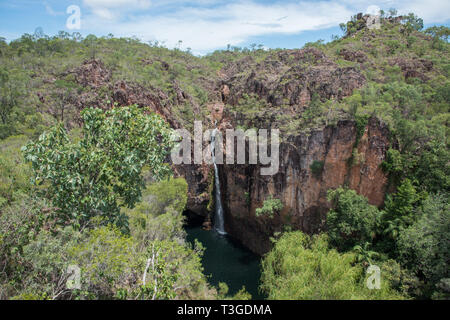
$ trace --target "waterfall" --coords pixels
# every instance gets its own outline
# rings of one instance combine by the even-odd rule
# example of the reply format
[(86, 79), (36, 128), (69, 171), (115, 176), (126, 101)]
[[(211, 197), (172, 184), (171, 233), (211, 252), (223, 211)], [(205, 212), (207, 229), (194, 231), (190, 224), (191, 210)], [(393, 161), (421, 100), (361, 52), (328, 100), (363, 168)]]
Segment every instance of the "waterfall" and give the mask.
[(215, 152), (215, 141), (217, 129), (213, 129), (211, 136), (211, 149), (212, 159), (214, 167), (215, 179), (215, 209), (214, 228), (218, 233), (222, 235), (226, 234), (224, 227), (224, 220), (223, 209), (221, 201), (221, 193), (219, 175), (218, 168), (216, 163)]

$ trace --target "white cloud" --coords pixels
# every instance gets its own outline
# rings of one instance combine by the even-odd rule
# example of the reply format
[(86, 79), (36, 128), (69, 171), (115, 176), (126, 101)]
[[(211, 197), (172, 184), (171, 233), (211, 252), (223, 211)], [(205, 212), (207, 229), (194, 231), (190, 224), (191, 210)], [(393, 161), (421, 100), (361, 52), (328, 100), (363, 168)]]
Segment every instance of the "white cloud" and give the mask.
[(287, 5), (279, 4), (264, 5), (251, 2), (234, 3), (213, 8), (183, 7), (176, 11), (169, 14), (159, 15), (137, 15), (125, 21), (118, 21), (106, 25), (95, 17), (88, 17), (83, 24), (90, 29), (109, 31), (116, 35), (130, 36), (134, 35), (145, 40), (159, 39), (164, 40), (169, 47), (175, 46), (179, 39), (183, 40), (183, 47), (190, 47), (195, 51), (207, 51), (230, 44), (237, 45), (243, 42), (250, 37), (271, 34), (291, 34), (303, 31), (330, 27), (335, 26), (349, 17), (353, 12), (338, 3), (304, 1), (296, 4), (292, 3)]
[(47, 13), (52, 16), (64, 15), (64, 12), (61, 12), (55, 11), (45, 0), (44, 3), (43, 3), (45, 7)]
[(139, 10), (143, 10), (148, 9), (151, 5), (151, 0), (83, 0), (83, 4), (91, 9), (94, 14), (100, 18), (110, 20), (118, 18), (122, 13), (129, 11)]
[(372, 5), (368, 6), (365, 12), (365, 13), (373, 15), (378, 15), (380, 12), (381, 8), (379, 6), (375, 5)]
[(346, 21), (354, 14), (358, 12), (365, 12), (369, 8), (379, 7), (385, 10), (392, 8), (398, 9), (399, 14), (414, 12), (424, 19), (426, 23), (449, 21), (450, 1), (446, 0), (429, 0), (425, 3), (421, 0), (401, 0), (397, 1), (385, 0), (378, 1), (358, 0), (328, 0), (317, 1), (311, 0), (264, 3), (259, 3), (249, 0), (231, 0), (226, 3), (215, 0), (203, 0), (196, 2), (189, 0), (169, 0), (165, 1), (133, 0), (83, 0), (84, 5), (91, 9), (91, 14), (84, 15), (83, 26), (87, 29), (106, 34), (111, 33), (117, 36), (136, 36), (144, 41), (153, 40), (165, 41), (167, 46), (173, 47), (182, 39), (184, 48), (190, 47), (196, 53), (209, 51), (229, 44), (238, 45), (255, 36), (289, 34), (294, 34), (306, 31), (329, 28)]
[(409, 1), (399, 1), (401, 2), (398, 6), (394, 6), (394, 8), (397, 8), (399, 14), (405, 14), (413, 12), (423, 19), (425, 23), (442, 23), (448, 21), (450, 18), (450, 1), (446, 0), (429, 0), (425, 1), (421, 0), (413, 0)]
[(144, 9), (149, 7), (151, 5), (151, 1), (149, 0), (83, 0), (84, 4), (93, 8), (99, 8), (97, 7), (106, 8), (121, 8), (125, 7), (132, 8), (140, 8)]

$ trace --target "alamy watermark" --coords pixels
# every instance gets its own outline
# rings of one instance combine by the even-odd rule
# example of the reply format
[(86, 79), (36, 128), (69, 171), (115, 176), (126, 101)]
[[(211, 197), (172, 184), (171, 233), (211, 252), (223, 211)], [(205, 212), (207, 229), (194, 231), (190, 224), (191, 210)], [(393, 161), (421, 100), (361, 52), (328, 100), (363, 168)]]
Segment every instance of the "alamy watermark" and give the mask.
[(371, 265), (366, 269), (366, 274), (367, 274), (371, 275), (367, 278), (366, 283), (367, 288), (371, 290), (376, 289), (381, 289), (381, 272), (380, 268), (376, 265)]
[(81, 271), (78, 265), (69, 265), (67, 269), (67, 274), (69, 275), (67, 279), (66, 284), (67, 289), (81, 289)]
[(366, 14), (368, 14), (368, 17), (366, 23), (368, 29), (380, 29), (381, 27), (381, 13), (380, 15), (381, 10), (378, 6), (374, 5), (370, 5), (366, 10)]
[[(269, 130), (265, 129), (249, 129), (245, 131), (238, 129), (225, 129), (226, 142), (225, 149), (226, 151), (225, 164), (261, 164), (261, 175), (273, 175), (277, 173), (279, 169), (279, 129), (271, 129), (269, 134)], [(177, 165), (182, 164), (211, 164), (215, 161), (216, 164), (224, 164), (224, 156), (223, 137), (222, 132), (216, 129), (213, 130), (209, 129), (203, 132), (202, 121), (194, 121), (193, 153), (192, 150), (192, 135), (187, 129), (179, 129), (175, 130), (179, 142), (171, 153), (172, 162)], [(214, 144), (214, 160), (212, 155), (212, 141)], [(248, 153), (246, 151), (246, 144), (248, 141)], [(203, 143), (207, 146), (203, 149)], [(245, 155), (248, 154), (248, 162)]]
[(70, 30), (80, 30), (81, 28), (81, 10), (79, 6), (75, 5), (71, 5), (67, 8), (66, 13), (70, 15), (66, 22), (66, 27)]

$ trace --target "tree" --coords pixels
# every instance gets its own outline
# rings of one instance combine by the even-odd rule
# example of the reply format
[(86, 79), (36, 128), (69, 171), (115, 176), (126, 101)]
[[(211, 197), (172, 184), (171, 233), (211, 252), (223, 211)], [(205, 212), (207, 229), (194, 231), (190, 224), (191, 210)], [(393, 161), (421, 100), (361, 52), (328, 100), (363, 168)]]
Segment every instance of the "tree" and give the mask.
[(402, 183), (398, 188), (396, 193), (393, 195), (388, 195), (385, 204), (385, 211), (383, 215), (384, 233), (388, 235), (393, 239), (396, 239), (400, 231), (401, 230), (411, 225), (415, 219), (414, 209), (418, 202), (424, 198), (426, 194), (418, 193), (412, 183), (410, 179), (404, 179)]
[(397, 16), (398, 11), (394, 8), (390, 8), (388, 11), (390, 17), (394, 17)]
[[(438, 194), (429, 196), (424, 202), (423, 206), (418, 209), (418, 221), (400, 232), (398, 242), (399, 261), (408, 268), (413, 271), (418, 275), (423, 275), (424, 279), (431, 287), (431, 292), (436, 291), (436, 295), (440, 291), (438, 285), (441, 281), (450, 278), (450, 274), (448, 266), (450, 259), (450, 206), (448, 202), (448, 194)], [(443, 293), (448, 299), (450, 296), (450, 289)]]
[(328, 201), (332, 202), (333, 209), (328, 213), (326, 222), (329, 236), (332, 244), (341, 250), (347, 250), (352, 248), (356, 245), (361, 245), (367, 242), (371, 243), (375, 235), (380, 220), (381, 214), (379, 210), (374, 206), (369, 204), (367, 198), (357, 194), (354, 190), (341, 188), (328, 191)]
[(81, 140), (77, 142), (71, 142), (64, 127), (60, 124), (42, 134), (37, 142), (31, 142), (22, 149), (26, 160), (31, 162), (37, 184), (47, 183), (48, 194), (55, 206), (59, 208), (61, 214), (59, 218), (63, 221), (74, 221), (80, 226), (86, 225), (93, 216), (103, 216), (108, 221), (126, 226), (124, 216), (120, 214), (119, 206), (133, 207), (140, 199), (144, 183), (142, 172), (144, 166), (149, 166), (152, 176), (156, 179), (161, 179), (169, 173), (170, 169), (165, 160), (172, 147), (171, 130), (168, 125), (158, 114), (146, 114), (136, 106), (116, 108), (105, 112), (99, 109), (90, 108), (83, 110), (82, 115), (84, 121)]
[(4, 37), (0, 37), (0, 56), (4, 56), (8, 47), (8, 45), (5, 38)]
[(65, 118), (65, 114), (72, 109), (73, 109), (77, 98), (77, 85), (73, 82), (62, 80), (55, 80), (55, 87), (51, 91), (51, 96), (53, 99), (49, 109), (50, 113), (54, 116), (56, 120), (64, 122)]
[(311, 171), (314, 176), (318, 179), (320, 179), (320, 177), (323, 171), (324, 167), (324, 161), (322, 161), (314, 160), (310, 166)]
[(448, 37), (450, 34), (450, 28), (449, 28), (445, 26), (434, 26), (425, 30), (425, 34), (426, 33), (432, 36), (433, 40), (432, 41), (432, 48), (434, 48), (439, 49), (443, 47), (441, 43), (447, 43), (448, 39)]
[(187, 193), (188, 187), (186, 181), (182, 178), (177, 178), (153, 183), (143, 191), (142, 201), (136, 205), (133, 209), (124, 209), (129, 219), (129, 224), (130, 232), (134, 238), (138, 240), (141, 246), (147, 247), (151, 241), (168, 239), (176, 241), (183, 241), (184, 235), (183, 226), (184, 220), (183, 213), (187, 200)]
[(411, 34), (412, 31), (421, 31), (419, 30), (423, 29), (423, 20), (413, 13), (409, 13), (408, 16), (405, 17), (405, 30), (408, 35)]
[[(130, 234), (125, 234), (116, 226), (104, 223), (105, 218), (95, 217), (90, 220), (90, 229), (76, 230), (72, 225), (64, 226), (56, 224), (54, 220), (55, 208), (49, 207), (46, 201), (27, 196), (0, 210), (0, 299), (171, 299), (175, 298), (190, 299), (211, 299), (216, 297), (216, 292), (209, 285), (204, 275), (201, 260), (203, 249), (199, 243), (192, 246), (184, 240), (183, 221), (182, 211), (187, 199), (187, 184), (183, 178), (153, 183), (148, 189), (147, 198), (133, 209), (125, 209), (130, 218)], [(80, 267), (81, 275), (80, 282), (81, 288), (68, 288), (66, 284), (70, 273), (69, 265)], [(153, 214), (141, 209), (151, 201), (159, 204), (154, 208), (161, 208), (161, 212)], [(164, 197), (160, 197), (164, 191), (170, 191)]]

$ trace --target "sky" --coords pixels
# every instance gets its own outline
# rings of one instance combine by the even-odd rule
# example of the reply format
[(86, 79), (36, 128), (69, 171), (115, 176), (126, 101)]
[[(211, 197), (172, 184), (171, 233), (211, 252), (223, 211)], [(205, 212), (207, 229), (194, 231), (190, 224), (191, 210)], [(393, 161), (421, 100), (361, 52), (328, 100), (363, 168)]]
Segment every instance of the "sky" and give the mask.
[[(33, 34), (39, 26), (46, 35), (56, 35), (58, 31), (79, 32), (84, 36), (91, 34), (102, 36), (112, 34), (117, 37), (136, 37), (145, 42), (156, 40), (170, 48), (178, 46), (185, 50), (189, 48), (195, 54), (202, 55), (230, 45), (243, 47), (255, 43), (271, 48), (298, 48), (309, 42), (321, 39), (329, 41), (332, 35), (342, 35), (339, 23), (348, 21), (351, 16), (359, 12), (367, 13), (379, 8), (386, 11), (391, 8), (397, 9), (399, 14), (415, 13), (423, 19), (426, 27), (434, 25), (450, 25), (450, 0), (444, 0), (371, 0), (300, 0), (294, 1), (238, 0), (219, 1), (215, 0), (44, 0), (0, 0), (0, 36), (10, 41), (18, 38), (25, 33)], [(78, 11), (73, 9), (79, 8), (80, 25), (76, 24)]]

